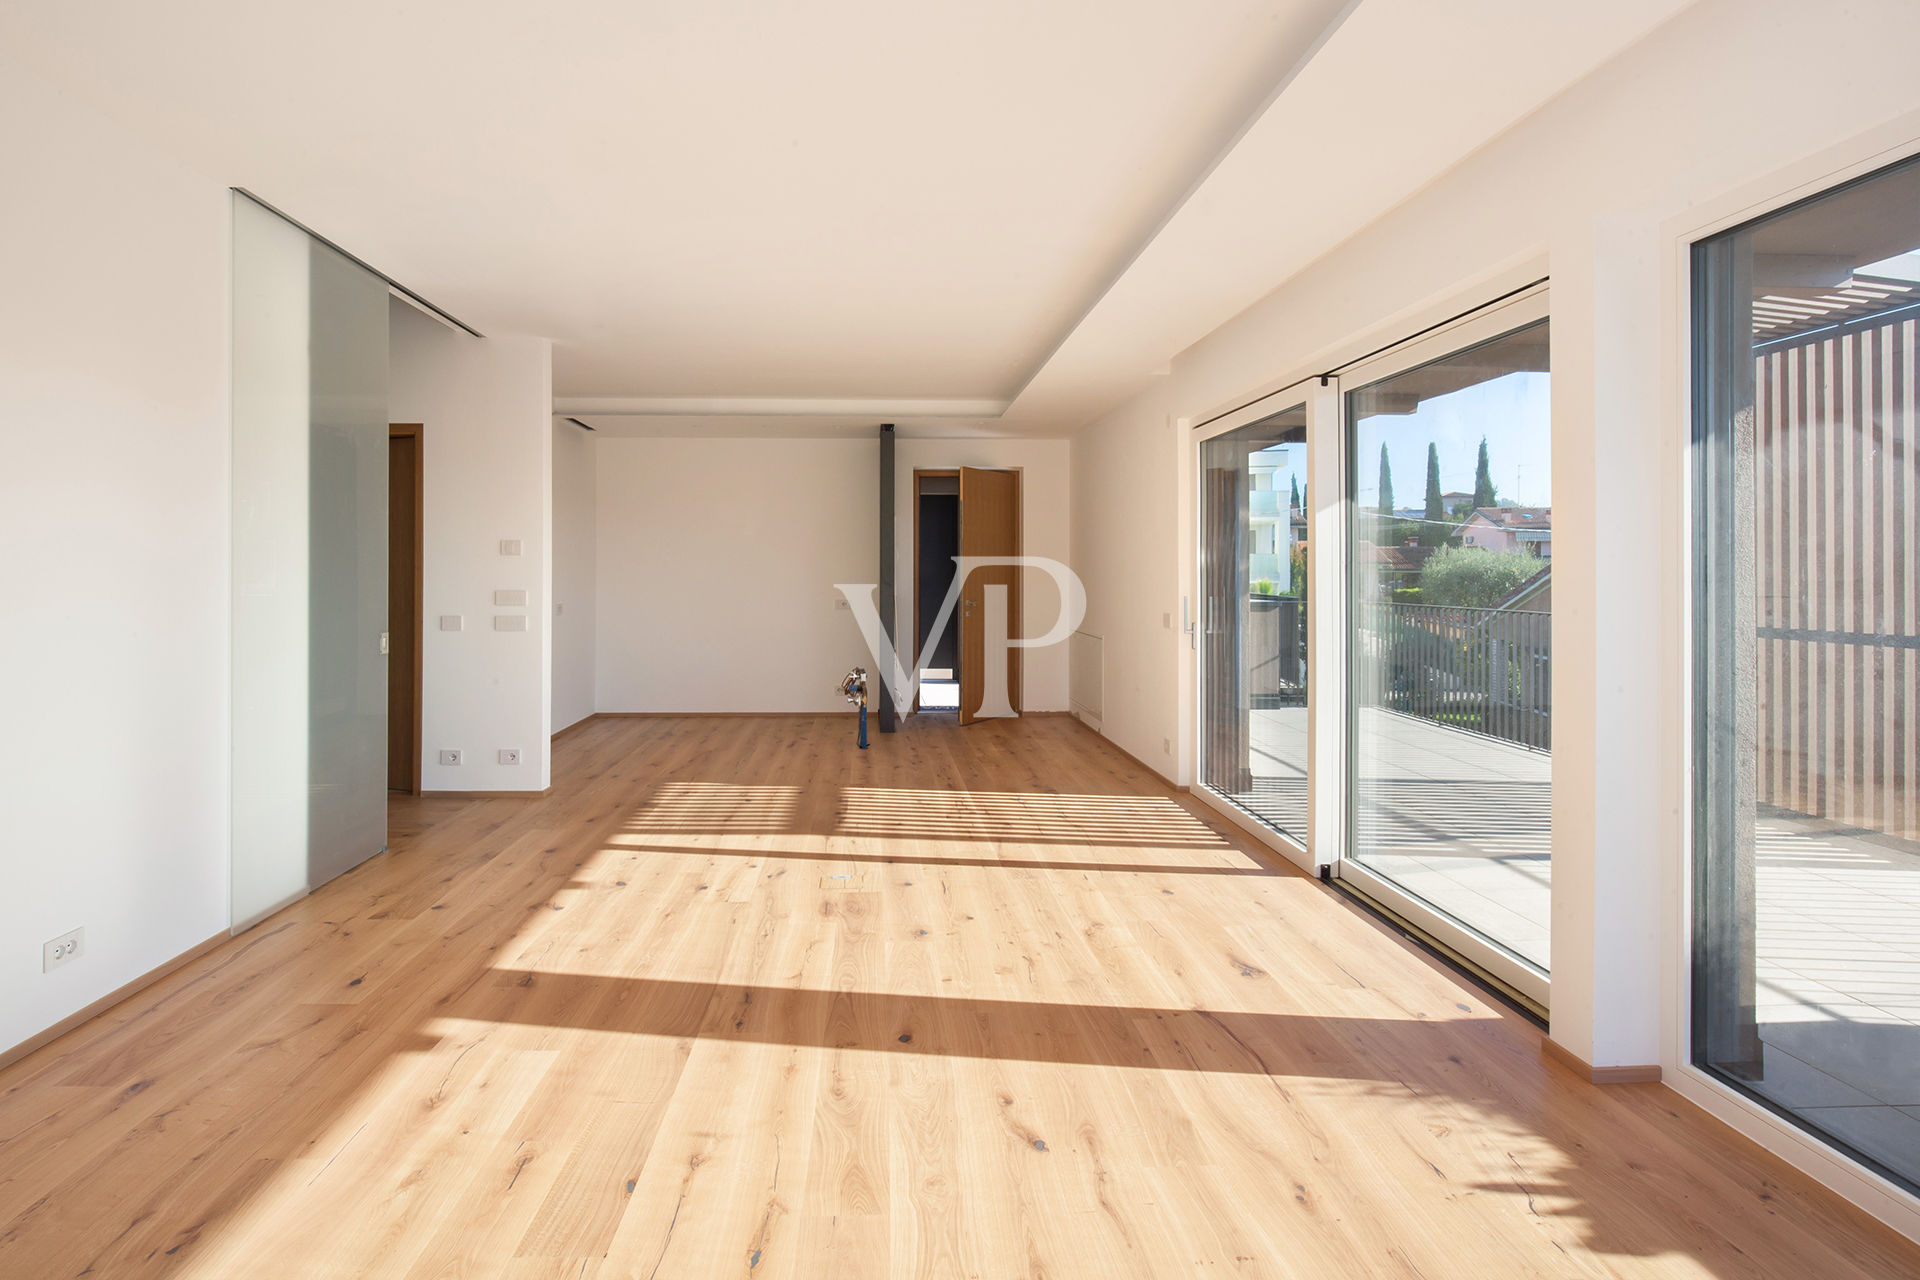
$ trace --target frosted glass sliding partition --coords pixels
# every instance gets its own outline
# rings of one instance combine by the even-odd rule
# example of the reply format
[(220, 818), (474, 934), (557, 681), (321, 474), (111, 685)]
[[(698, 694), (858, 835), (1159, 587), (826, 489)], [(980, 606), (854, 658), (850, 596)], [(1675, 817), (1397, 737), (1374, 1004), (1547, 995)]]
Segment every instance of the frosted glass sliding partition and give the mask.
[(233, 645), (231, 922), (239, 929), (384, 847), (385, 605), (386, 565), (386, 284), (378, 277), (237, 193), (233, 199)]
[(309, 236), (237, 194), (233, 199), (233, 632), (231, 799), (231, 921), (238, 929), (305, 891), (307, 884), (307, 737), (309, 382)]
[(388, 433), (387, 404), (389, 294), (385, 282), (328, 246), (315, 242), (310, 254), (309, 687), (309, 883), (322, 884), (385, 847), (387, 785)]

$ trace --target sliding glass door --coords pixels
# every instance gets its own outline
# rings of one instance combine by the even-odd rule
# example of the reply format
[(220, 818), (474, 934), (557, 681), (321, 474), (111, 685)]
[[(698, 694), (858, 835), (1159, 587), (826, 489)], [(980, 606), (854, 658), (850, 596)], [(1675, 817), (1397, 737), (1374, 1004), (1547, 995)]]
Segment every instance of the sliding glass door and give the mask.
[(1522, 995), (1545, 1006), (1549, 963), (1550, 899), (1552, 496), (1547, 319), (1544, 293), (1518, 300), (1343, 375), (1348, 458), (1348, 836), (1341, 877)]
[(1920, 163), (1908, 163), (1717, 236), (1694, 247), (1695, 679), (1692, 1062), (1910, 1189), (1920, 1189), (1920, 449)]
[(1552, 515), (1547, 296), (1540, 286), (1338, 372), (1291, 387), (1203, 425), (1197, 433), (1196, 790), (1304, 864), (1328, 868), (1352, 889), (1543, 1009), (1548, 1001), (1551, 877)]
[(1200, 778), (1207, 791), (1301, 847), (1308, 845), (1307, 417), (1304, 403), (1293, 403), (1238, 427), (1230, 424), (1200, 442), (1200, 661), (1202, 670), (1199, 738)]

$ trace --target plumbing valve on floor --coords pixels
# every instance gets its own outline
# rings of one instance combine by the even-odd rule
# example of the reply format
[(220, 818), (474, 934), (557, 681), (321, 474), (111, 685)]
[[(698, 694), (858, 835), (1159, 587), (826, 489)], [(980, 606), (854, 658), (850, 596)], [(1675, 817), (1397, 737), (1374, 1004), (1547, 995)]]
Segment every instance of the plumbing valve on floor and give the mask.
[(839, 689), (849, 702), (857, 703), (859, 710), (858, 747), (863, 750), (868, 748), (868, 719), (867, 674), (864, 668), (856, 667), (840, 682)]

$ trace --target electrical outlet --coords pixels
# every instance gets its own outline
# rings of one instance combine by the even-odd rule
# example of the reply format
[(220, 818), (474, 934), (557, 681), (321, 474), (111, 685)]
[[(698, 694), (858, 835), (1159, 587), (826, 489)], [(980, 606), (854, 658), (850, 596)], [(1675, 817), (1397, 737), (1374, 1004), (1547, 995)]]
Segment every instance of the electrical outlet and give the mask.
[(519, 749), (499, 749), (498, 754), (498, 763), (503, 766), (510, 765), (519, 765), (521, 761), (521, 753)]
[(1171, 743), (1170, 739), (1163, 738), (1163, 754), (1170, 755), (1171, 753)]
[(443, 766), (459, 766), (462, 762), (462, 752), (458, 749), (442, 749), (439, 753), (439, 763)]
[(81, 955), (84, 951), (84, 928), (74, 930), (44, 944), (43, 949), (43, 972), (48, 971)]

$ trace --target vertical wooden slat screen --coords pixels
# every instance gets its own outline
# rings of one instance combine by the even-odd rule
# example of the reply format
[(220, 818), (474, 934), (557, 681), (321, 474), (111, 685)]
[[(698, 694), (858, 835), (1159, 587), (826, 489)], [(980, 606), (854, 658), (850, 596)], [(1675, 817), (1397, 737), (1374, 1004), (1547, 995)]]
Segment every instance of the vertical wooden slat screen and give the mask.
[(1763, 805), (1912, 839), (1919, 838), (1916, 731), (1920, 724), (1915, 586), (1909, 565), (1920, 541), (1914, 501), (1920, 482), (1913, 445), (1915, 364), (1920, 329), (1910, 320), (1769, 349), (1757, 356), (1755, 522), (1759, 803)]

